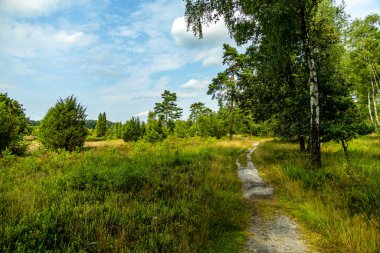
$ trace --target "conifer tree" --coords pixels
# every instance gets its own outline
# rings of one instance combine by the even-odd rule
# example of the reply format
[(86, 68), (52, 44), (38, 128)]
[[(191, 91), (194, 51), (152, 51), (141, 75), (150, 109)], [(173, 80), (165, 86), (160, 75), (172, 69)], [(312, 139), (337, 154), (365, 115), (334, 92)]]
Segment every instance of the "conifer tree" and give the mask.
[(169, 127), (170, 120), (174, 120), (178, 119), (182, 116), (182, 112), (183, 110), (177, 106), (176, 102), (177, 100), (177, 96), (175, 92), (171, 92), (167, 90), (165, 90), (161, 95), (162, 99), (164, 100), (160, 103), (156, 103), (154, 109), (155, 112), (158, 117), (162, 119), (166, 129), (167, 131)]
[(78, 103), (76, 98), (73, 95), (64, 99), (60, 98), (53, 107), (49, 109), (49, 110), (39, 125), (39, 137), (42, 143), (49, 148), (58, 149), (64, 149), (71, 151), (78, 147), (82, 147), (84, 143), (87, 133), (85, 126), (85, 120), (86, 116), (84, 107)]
[(7, 94), (0, 93), (0, 153), (7, 148), (14, 153), (22, 153), (24, 149), (24, 145), (22, 145), (22, 139), (23, 135), (27, 132), (29, 124), (29, 119), (25, 115), (24, 110), (20, 104), (16, 100), (9, 98)]
[(106, 113), (104, 112), (99, 114), (97, 123), (95, 129), (95, 130), (97, 137), (102, 137), (106, 135), (107, 129), (107, 124)]

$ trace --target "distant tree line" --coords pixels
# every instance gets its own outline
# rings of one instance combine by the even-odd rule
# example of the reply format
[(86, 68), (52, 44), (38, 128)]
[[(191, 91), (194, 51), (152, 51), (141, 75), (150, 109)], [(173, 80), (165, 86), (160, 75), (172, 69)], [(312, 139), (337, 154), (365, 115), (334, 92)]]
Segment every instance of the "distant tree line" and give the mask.
[[(209, 85), (207, 93), (217, 100), (219, 107), (217, 111), (212, 111), (201, 102), (195, 102), (190, 107), (190, 117), (186, 120), (181, 119), (184, 109), (177, 107), (177, 93), (166, 90), (161, 94), (161, 102), (156, 102), (145, 123), (135, 116), (124, 123), (112, 123), (107, 120), (105, 112), (100, 113), (97, 120), (86, 120), (85, 109), (74, 96), (59, 100), (47, 113), (41, 122), (31, 121), (26, 117), (21, 104), (4, 94), (0, 93), (0, 152), (22, 153), (26, 146), (22, 136), (32, 133), (30, 125), (35, 126), (32, 131), (44, 145), (50, 148), (72, 150), (83, 145), (85, 140), (123, 139), (127, 141), (145, 140), (153, 142), (160, 141), (170, 136), (182, 138), (199, 136), (221, 138), (228, 134), (231, 141), (234, 134), (273, 135), (299, 142), (300, 151), (310, 153), (310, 163), (314, 168), (321, 165), (320, 142), (336, 141), (340, 142), (348, 159), (347, 149), (349, 141), (358, 136), (379, 130), (378, 106), (380, 101), (380, 16), (376, 14), (348, 23), (341, 7), (333, 5), (330, 1), (299, 1), (291, 2), (283, 0), (275, 3), (258, 4), (257, 8), (252, 8), (243, 1), (233, 6), (227, 1), (195, 1), (187, 0), (186, 17), (190, 28), (196, 34), (202, 37), (202, 24), (223, 17), (232, 35), (238, 44), (251, 42), (245, 53), (240, 53), (230, 45), (224, 44), (223, 63), (227, 68), (215, 76)], [(244, 17), (256, 17), (237, 19), (233, 14), (237, 11)]]

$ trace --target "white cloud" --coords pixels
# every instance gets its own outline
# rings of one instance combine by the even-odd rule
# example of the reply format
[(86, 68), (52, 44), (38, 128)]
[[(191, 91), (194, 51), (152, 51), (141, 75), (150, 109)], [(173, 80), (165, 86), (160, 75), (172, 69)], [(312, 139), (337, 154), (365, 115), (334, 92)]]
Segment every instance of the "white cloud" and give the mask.
[(183, 12), (183, 5), (181, 1), (165, 0), (157, 0), (155, 1), (145, 1), (140, 5), (138, 10), (131, 15), (132, 25), (133, 29), (141, 33), (145, 33), (147, 35), (151, 38), (160, 37), (169, 30), (173, 19), (178, 12)]
[(0, 0), (0, 9), (4, 12), (16, 16), (31, 17), (36, 16), (47, 15), (55, 11), (59, 8), (63, 1), (61, 0)]
[(45, 56), (60, 52), (62, 50), (66, 50), (73, 46), (86, 46), (90, 44), (95, 40), (95, 36), (84, 34), (83, 32), (75, 31), (60, 31), (49, 25), (33, 25), (31, 24), (14, 22), (13, 24), (4, 23), (0, 25), (0, 39), (2, 43), (0, 49), (4, 54), (17, 57), (26, 58), (37, 56)]
[(144, 112), (140, 112), (134, 115), (135, 116), (141, 118), (147, 118), (147, 117), (149, 113), (149, 111), (142, 111)]
[(194, 58), (195, 61), (202, 61), (202, 65), (205, 66), (222, 65), (223, 48), (220, 46), (210, 49), (204, 50), (203, 50), (198, 53)]
[[(83, 39), (84, 37), (84, 33), (82, 32), (76, 32), (70, 33), (66, 31), (60, 31), (54, 35), (54, 37), (58, 43), (59, 42), (66, 44), (73, 44), (77, 43)], [(82, 40), (85, 44), (90, 42), (92, 41), (88, 38), (84, 41)]]
[(345, 0), (346, 8), (347, 12), (353, 17), (351, 18), (363, 18), (369, 14), (372, 13), (379, 13), (380, 11), (380, 5), (378, 0)]
[(185, 83), (186, 84), (181, 85), (182, 88), (189, 89), (203, 89), (207, 88), (210, 82), (209, 80), (202, 80), (202, 81), (194, 79), (190, 79), (190, 80)]
[(176, 43), (183, 46), (193, 47), (202, 46), (215, 46), (220, 45), (224, 43), (231, 43), (232, 41), (228, 33), (228, 31), (223, 21), (221, 20), (216, 23), (212, 23), (204, 27), (203, 32), (203, 38), (201, 39), (196, 38), (191, 31), (187, 31), (186, 22), (184, 17), (179, 17), (174, 20), (171, 27), (171, 33)]

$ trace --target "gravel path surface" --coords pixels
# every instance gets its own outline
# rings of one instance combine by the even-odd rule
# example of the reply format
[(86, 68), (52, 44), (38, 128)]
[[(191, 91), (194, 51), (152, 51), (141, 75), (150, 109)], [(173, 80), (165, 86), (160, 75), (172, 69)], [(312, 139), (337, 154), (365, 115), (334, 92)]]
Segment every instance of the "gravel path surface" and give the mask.
[[(307, 252), (307, 248), (304, 241), (300, 238), (296, 222), (276, 211), (271, 219), (265, 218), (258, 208), (252, 215), (250, 228), (249, 229), (249, 238), (246, 244), (245, 252), (257, 252), (280, 253), (284, 252), (295, 253)], [(267, 185), (259, 175), (258, 171), (251, 159), (251, 155), (260, 143), (255, 142), (247, 154), (247, 166), (243, 167), (237, 159), (238, 174), (243, 183), (243, 195), (245, 199), (251, 203), (253, 208), (261, 201), (261, 205), (265, 205), (266, 201), (272, 198), (274, 192), (273, 188)]]

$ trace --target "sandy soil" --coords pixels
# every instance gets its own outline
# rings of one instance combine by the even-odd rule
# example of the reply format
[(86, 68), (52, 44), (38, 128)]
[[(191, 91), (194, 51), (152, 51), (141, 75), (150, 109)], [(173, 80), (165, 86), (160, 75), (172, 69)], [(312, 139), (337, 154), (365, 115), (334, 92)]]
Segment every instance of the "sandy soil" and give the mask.
[[(259, 172), (253, 163), (252, 164), (251, 156), (259, 144), (258, 142), (255, 142), (247, 154), (247, 166), (245, 167), (240, 164), (239, 159), (237, 162), (238, 170), (238, 174), (243, 183), (243, 196), (249, 203), (252, 208), (252, 215), (250, 227), (248, 232), (249, 237), (245, 247), (245, 252), (253, 252), (284, 253), (282, 252), (296, 253), (307, 252), (308, 249), (304, 241), (300, 238), (297, 223), (281, 213), (277, 210), (274, 210), (269, 217), (261, 211), (265, 209), (265, 205), (268, 205), (274, 193), (274, 189), (265, 183), (263, 179), (259, 176)], [(260, 205), (260, 209), (256, 207)]]

